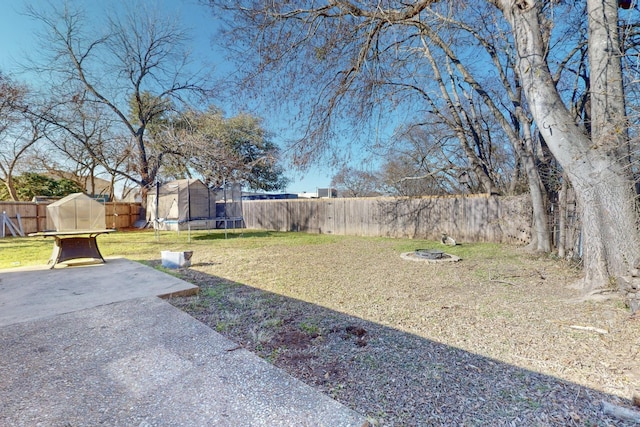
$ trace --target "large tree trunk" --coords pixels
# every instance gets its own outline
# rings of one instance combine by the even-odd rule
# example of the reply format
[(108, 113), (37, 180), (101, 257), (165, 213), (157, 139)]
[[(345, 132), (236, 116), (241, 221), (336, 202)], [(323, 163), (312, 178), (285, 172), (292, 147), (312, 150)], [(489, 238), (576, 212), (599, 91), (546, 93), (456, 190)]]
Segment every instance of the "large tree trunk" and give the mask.
[(588, 0), (587, 4), (589, 24), (588, 47), (590, 74), (591, 133), (594, 144), (619, 157), (620, 162), (628, 161), (627, 140), (627, 131), (621, 62), (621, 55), (618, 30), (618, 5), (617, 0)]
[(551, 252), (550, 234), (546, 198), (544, 186), (540, 177), (539, 171), (535, 163), (533, 147), (529, 121), (522, 117), (521, 121), (523, 124), (524, 142), (522, 147), (518, 146), (518, 141), (513, 141), (512, 145), (519, 148), (518, 153), (521, 159), (527, 178), (532, 205), (533, 217), (533, 225), (532, 240), (529, 249), (548, 253)]
[[(612, 279), (628, 274), (628, 270), (637, 266), (640, 253), (639, 237), (633, 189), (626, 162), (627, 157), (620, 158), (618, 149), (614, 149), (605, 139), (606, 132), (600, 131), (594, 139), (575, 123), (559, 96), (544, 58), (544, 47), (538, 12), (538, 4), (533, 0), (525, 0), (514, 2), (501, 0), (497, 3), (512, 26), (518, 58), (518, 69), (532, 114), (542, 135), (575, 189), (583, 226), (583, 258), (585, 274), (584, 290), (589, 291), (597, 287), (607, 286)], [(591, 59), (592, 80), (602, 78), (611, 83), (611, 76), (605, 73), (606, 68), (615, 66), (619, 60), (610, 49), (610, 45), (594, 44)], [(606, 104), (609, 87), (595, 83), (594, 88), (601, 91), (600, 95), (610, 115), (615, 104)], [(603, 33), (590, 32), (590, 37), (601, 37)], [(610, 118), (599, 118), (604, 122), (618, 122)], [(617, 38), (617, 33), (603, 32), (613, 38)], [(593, 124), (605, 129), (601, 122), (594, 120)], [(602, 115), (602, 111), (593, 110), (595, 114)], [(598, 60), (606, 56), (608, 60)], [(590, 44), (596, 42), (590, 39)], [(614, 146), (619, 147), (617, 141)]]
[(626, 170), (613, 158), (604, 156), (594, 161), (584, 162), (573, 166), (574, 174), (573, 184), (580, 208), (583, 238), (583, 258), (585, 266), (585, 278), (586, 290), (606, 284), (609, 280), (628, 274), (629, 270), (637, 266), (639, 261), (638, 238), (634, 205), (634, 192)]

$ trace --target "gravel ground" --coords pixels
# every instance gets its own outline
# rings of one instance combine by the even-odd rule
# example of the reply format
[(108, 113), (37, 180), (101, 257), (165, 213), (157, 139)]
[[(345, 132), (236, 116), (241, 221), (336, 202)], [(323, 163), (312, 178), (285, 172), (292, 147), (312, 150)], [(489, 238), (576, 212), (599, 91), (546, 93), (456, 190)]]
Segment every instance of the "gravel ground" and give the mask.
[(441, 263), (415, 262), (401, 258), (402, 249), (394, 239), (332, 238), (313, 245), (281, 244), (233, 246), (195, 252), (192, 268), (179, 270), (183, 278), (202, 287), (199, 297), (173, 298), (172, 303), (246, 348), (369, 418), (372, 425), (389, 426), (455, 425), (464, 426), (612, 426), (637, 425), (603, 413), (602, 401), (631, 409), (633, 394), (640, 394), (640, 317), (632, 316), (619, 299), (583, 301), (572, 286), (579, 278), (577, 271), (565, 263), (545, 257), (534, 257), (515, 248), (486, 246), (487, 250), (460, 252), (462, 261)]

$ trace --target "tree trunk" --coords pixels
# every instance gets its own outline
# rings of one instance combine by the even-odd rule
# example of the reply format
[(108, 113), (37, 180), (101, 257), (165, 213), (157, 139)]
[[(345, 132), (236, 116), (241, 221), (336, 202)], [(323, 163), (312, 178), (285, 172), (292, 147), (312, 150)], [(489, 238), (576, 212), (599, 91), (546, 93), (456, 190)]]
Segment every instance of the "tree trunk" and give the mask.
[[(595, 260), (594, 265), (586, 271), (588, 282), (596, 282), (601, 278), (617, 278), (638, 265), (640, 255), (637, 211), (635, 207), (635, 195), (627, 144), (627, 130), (618, 28), (618, 2), (614, 0), (587, 0), (587, 11), (589, 30), (589, 45), (588, 49), (590, 70), (591, 128), (592, 157), (597, 168), (592, 171), (584, 171), (592, 181), (582, 180), (583, 187), (577, 195), (589, 209), (583, 211), (583, 233), (590, 238), (591, 244), (585, 246), (585, 255)], [(599, 235), (589, 236), (591, 229), (599, 230)]]
[[(469, 143), (468, 129), (471, 119), (464, 120), (461, 118), (467, 114), (462, 106), (455, 87), (449, 92), (446, 86), (440, 69), (440, 65), (433, 55), (428, 42), (423, 41), (423, 49), (425, 56), (431, 65), (433, 73), (433, 77), (439, 86), (443, 100), (447, 103), (452, 119), (451, 126), (460, 142), (473, 171), (482, 189), (488, 194), (494, 194), (498, 188), (482, 163)], [(446, 52), (451, 60), (456, 60), (455, 55)], [(439, 42), (439, 39), (429, 36), (429, 40), (433, 40)], [(442, 43), (438, 44), (442, 47)]]
[(138, 161), (139, 168), (138, 172), (140, 176), (140, 186), (141, 208), (146, 211), (147, 205), (147, 196), (149, 187), (155, 179), (156, 173), (155, 174), (156, 169), (149, 166), (149, 160), (147, 156), (144, 138), (144, 127), (140, 127), (135, 134), (136, 138)]
[[(616, 152), (602, 145), (603, 140), (592, 140), (583, 129), (576, 125), (572, 116), (561, 100), (545, 60), (542, 33), (539, 22), (538, 6), (535, 0), (525, 0), (514, 3), (506, 0), (498, 3), (512, 27), (518, 58), (517, 66), (532, 113), (541, 133), (553, 154), (563, 168), (575, 191), (582, 220), (584, 249), (583, 256), (585, 276), (584, 290), (589, 291), (597, 287), (607, 286), (613, 278), (628, 274), (628, 270), (637, 266), (640, 253), (639, 236), (632, 183), (628, 174), (628, 169)], [(598, 51), (599, 55), (609, 55), (609, 64), (616, 61), (610, 50)], [(594, 79), (597, 72), (592, 67), (591, 72)]]
[(634, 208), (634, 191), (626, 170), (613, 158), (605, 157), (587, 162), (580, 162), (565, 170), (573, 172), (574, 178), (572, 182), (580, 208), (583, 238), (583, 258), (585, 266), (585, 290), (590, 290), (607, 284), (612, 279), (628, 274), (629, 270), (637, 266), (640, 259), (636, 212)]
[[(531, 132), (528, 120), (522, 118), (524, 138), (524, 145), (518, 150), (526, 175), (532, 204), (533, 216), (533, 230), (532, 241), (528, 249), (549, 253), (551, 251), (550, 234), (547, 209), (546, 197), (543, 184), (537, 167), (535, 163)], [(518, 141), (513, 141), (512, 145), (519, 148)]]
[(566, 234), (567, 220), (566, 222), (567, 214), (567, 201), (568, 183), (565, 175), (563, 176), (561, 189), (558, 196), (558, 209), (557, 213), (558, 217), (558, 234), (557, 243), (558, 257), (562, 259), (566, 257)]
[(12, 175), (12, 171), (11, 169), (7, 175), (5, 182), (5, 185), (7, 189), (10, 200), (14, 201), (18, 201), (17, 191), (16, 190), (14, 180)]
[[(466, 83), (470, 85), (483, 100), (508, 137), (521, 162), (526, 175), (533, 209), (533, 230), (532, 239), (529, 249), (545, 252), (550, 252), (551, 248), (545, 195), (542, 182), (534, 158), (534, 153), (530, 129), (530, 120), (524, 113), (521, 107), (517, 107), (515, 113), (522, 130), (523, 135), (514, 129), (513, 124), (507, 121), (500, 110), (487, 93), (473, 77), (447, 45), (432, 29), (423, 28), (424, 33), (428, 35), (429, 39), (435, 41), (443, 50), (451, 61), (455, 63), (457, 69), (464, 77)], [(493, 181), (483, 166), (484, 162), (475, 155), (475, 151), (466, 143), (465, 125), (473, 123), (466, 115), (465, 109), (461, 105), (456, 90), (452, 90), (455, 103), (451, 100), (440, 75), (437, 62), (431, 54), (427, 43), (423, 42), (424, 50), (431, 64), (444, 98), (450, 104), (450, 110), (460, 112), (453, 117), (463, 116), (465, 120), (457, 119), (459, 138), (478, 178), (487, 192), (492, 193), (492, 189), (498, 186), (490, 186)], [(521, 105), (520, 99), (516, 99), (515, 93), (509, 93), (514, 104)], [(503, 83), (509, 92), (509, 84), (505, 79)]]
[(605, 149), (618, 157), (621, 163), (629, 161), (627, 130), (621, 63), (621, 55), (618, 30), (618, 5), (617, 0), (588, 0), (587, 5), (589, 21), (589, 39), (588, 51), (590, 70), (591, 132), (594, 144)]

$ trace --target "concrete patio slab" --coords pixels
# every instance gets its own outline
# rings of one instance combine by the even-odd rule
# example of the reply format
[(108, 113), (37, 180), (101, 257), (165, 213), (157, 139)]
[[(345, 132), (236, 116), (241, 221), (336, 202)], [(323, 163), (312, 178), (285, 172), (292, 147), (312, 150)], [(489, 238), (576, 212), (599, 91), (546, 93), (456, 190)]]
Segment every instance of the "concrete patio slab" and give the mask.
[(271, 365), (155, 295), (194, 292), (194, 286), (172, 276), (137, 263), (121, 259), (110, 259), (106, 264), (50, 270), (45, 268), (0, 271), (0, 426), (6, 426), (232, 426), (364, 426), (365, 418)]
[(0, 270), (0, 326), (42, 318), (140, 297), (179, 295), (197, 293), (198, 287), (145, 265), (122, 258), (111, 258), (105, 263), (50, 269), (46, 266), (28, 267), (14, 269)]

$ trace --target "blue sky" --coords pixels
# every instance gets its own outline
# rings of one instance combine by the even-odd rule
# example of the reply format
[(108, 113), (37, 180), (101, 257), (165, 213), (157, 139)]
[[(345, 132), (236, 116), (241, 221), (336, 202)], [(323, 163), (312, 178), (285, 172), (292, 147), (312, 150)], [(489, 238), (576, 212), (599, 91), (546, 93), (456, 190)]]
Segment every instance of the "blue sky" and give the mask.
[[(37, 58), (37, 44), (36, 34), (39, 25), (23, 14), (26, 2), (13, 2), (4, 5), (0, 14), (0, 71), (14, 76), (17, 80), (30, 84), (35, 84), (28, 73), (24, 73), (20, 65), (25, 63), (27, 54)], [(229, 64), (220, 63), (222, 56), (211, 42), (215, 25), (215, 20), (208, 9), (200, 5), (194, 0), (156, 0), (144, 2), (155, 5), (167, 14), (178, 16), (186, 27), (190, 29), (193, 37), (193, 48), (194, 56), (200, 56), (208, 63), (217, 63), (216, 71), (222, 73), (231, 69)], [(291, 182), (285, 191), (293, 193), (315, 192), (317, 187), (328, 187), (330, 183), (333, 172), (330, 168), (314, 167), (304, 174), (294, 171), (291, 167), (287, 168)], [(101, 8), (108, 2), (92, 0), (88, 0), (82, 3), (91, 15), (99, 15)], [(220, 104), (219, 107), (231, 114), (236, 110), (236, 106)], [(47, 5), (47, 1), (35, 0), (27, 3), (38, 7), (38, 5)], [(269, 124), (269, 119), (265, 117), (265, 126), (274, 130), (276, 123)], [(53, 5), (63, 4), (63, 0), (52, 0)], [(109, 7), (116, 7), (120, 2), (116, 0)], [(277, 134), (273, 141), (279, 142)]]

